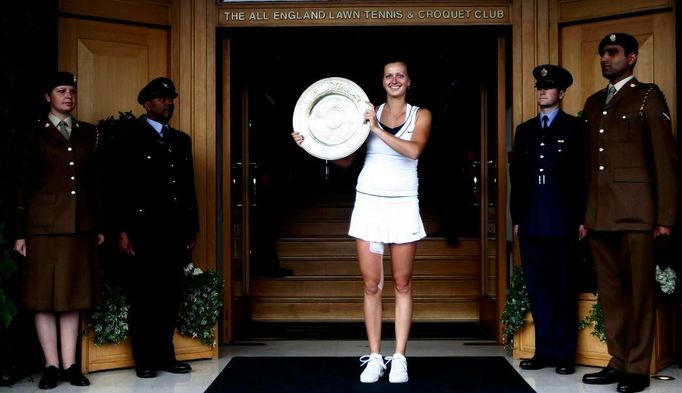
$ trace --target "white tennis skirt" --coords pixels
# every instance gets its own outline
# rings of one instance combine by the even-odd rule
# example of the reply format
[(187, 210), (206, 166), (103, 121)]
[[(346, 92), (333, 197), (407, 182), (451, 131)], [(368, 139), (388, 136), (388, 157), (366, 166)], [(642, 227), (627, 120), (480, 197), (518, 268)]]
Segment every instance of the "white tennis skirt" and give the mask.
[(409, 243), (425, 237), (426, 235), (420, 215), (418, 197), (386, 197), (374, 196), (361, 193), (357, 193), (348, 234), (353, 237), (372, 242), (391, 243)]

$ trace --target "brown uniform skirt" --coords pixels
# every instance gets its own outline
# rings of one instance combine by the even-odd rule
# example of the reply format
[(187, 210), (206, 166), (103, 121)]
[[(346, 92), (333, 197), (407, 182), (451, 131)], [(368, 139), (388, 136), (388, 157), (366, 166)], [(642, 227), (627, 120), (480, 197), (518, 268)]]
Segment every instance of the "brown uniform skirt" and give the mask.
[(28, 236), (26, 240), (27, 255), (23, 278), (22, 299), (24, 306), (28, 309), (39, 311), (71, 311), (91, 308), (101, 300), (101, 274), (98, 254), (97, 235), (89, 232), (84, 234), (41, 236)]

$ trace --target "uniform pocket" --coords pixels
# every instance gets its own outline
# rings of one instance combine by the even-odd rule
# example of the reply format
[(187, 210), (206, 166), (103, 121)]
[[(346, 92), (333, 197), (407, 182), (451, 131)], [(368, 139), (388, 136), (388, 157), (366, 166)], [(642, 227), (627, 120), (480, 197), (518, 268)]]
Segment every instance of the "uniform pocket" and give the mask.
[(54, 223), (56, 202), (57, 198), (56, 194), (40, 194), (33, 197), (28, 210), (28, 226), (34, 228), (52, 227)]
[(625, 183), (650, 183), (652, 180), (650, 175), (645, 168), (637, 167), (631, 168), (614, 168), (614, 182)]
[(615, 122), (610, 130), (611, 138), (613, 141), (622, 142), (629, 142), (633, 141), (635, 131), (639, 126), (640, 119), (637, 113), (631, 113), (619, 115), (618, 122)]

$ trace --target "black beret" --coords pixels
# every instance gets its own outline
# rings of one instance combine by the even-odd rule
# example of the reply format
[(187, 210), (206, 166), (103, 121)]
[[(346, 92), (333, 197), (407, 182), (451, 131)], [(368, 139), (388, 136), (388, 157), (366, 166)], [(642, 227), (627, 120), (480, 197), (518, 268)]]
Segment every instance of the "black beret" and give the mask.
[(171, 79), (164, 77), (158, 77), (149, 82), (146, 86), (141, 89), (137, 98), (138, 103), (142, 105), (147, 101), (154, 98), (161, 98), (165, 97), (172, 98), (176, 98), (178, 94), (175, 89), (175, 86)]
[(55, 87), (60, 86), (71, 86), (75, 88), (77, 87), (77, 79), (72, 73), (59, 71), (53, 74), (47, 80), (45, 84), (45, 92), (49, 94)]
[(624, 48), (625, 54), (626, 56), (630, 53), (638, 53), (638, 42), (636, 38), (626, 33), (611, 33), (604, 37), (599, 44), (598, 51), (601, 57), (604, 52), (604, 47), (607, 45), (618, 45)]
[(559, 66), (548, 64), (540, 65), (533, 69), (533, 75), (536, 80), (535, 87), (539, 89), (548, 88), (556, 88), (560, 90), (566, 90), (573, 82), (573, 78), (569, 71)]

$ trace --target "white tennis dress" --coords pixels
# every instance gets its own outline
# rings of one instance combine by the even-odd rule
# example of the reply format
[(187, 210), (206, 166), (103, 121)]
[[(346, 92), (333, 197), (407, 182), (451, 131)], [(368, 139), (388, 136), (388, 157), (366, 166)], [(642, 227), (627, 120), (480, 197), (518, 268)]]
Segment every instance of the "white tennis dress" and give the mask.
[[(406, 243), (418, 240), (426, 236), (419, 210), (418, 191), (418, 176), (417, 171), (418, 161), (405, 157), (388, 146), (375, 133), (370, 133), (367, 144), (367, 152), (363, 168), (358, 178), (356, 189), (356, 197), (348, 235), (375, 243)], [(407, 104), (406, 111), (406, 120), (402, 127), (394, 135), (402, 140), (411, 140), (415, 126), (418, 107)], [(384, 103), (377, 110), (377, 119), (381, 119)], [(377, 248), (378, 244), (373, 244), (373, 251), (380, 252)]]

